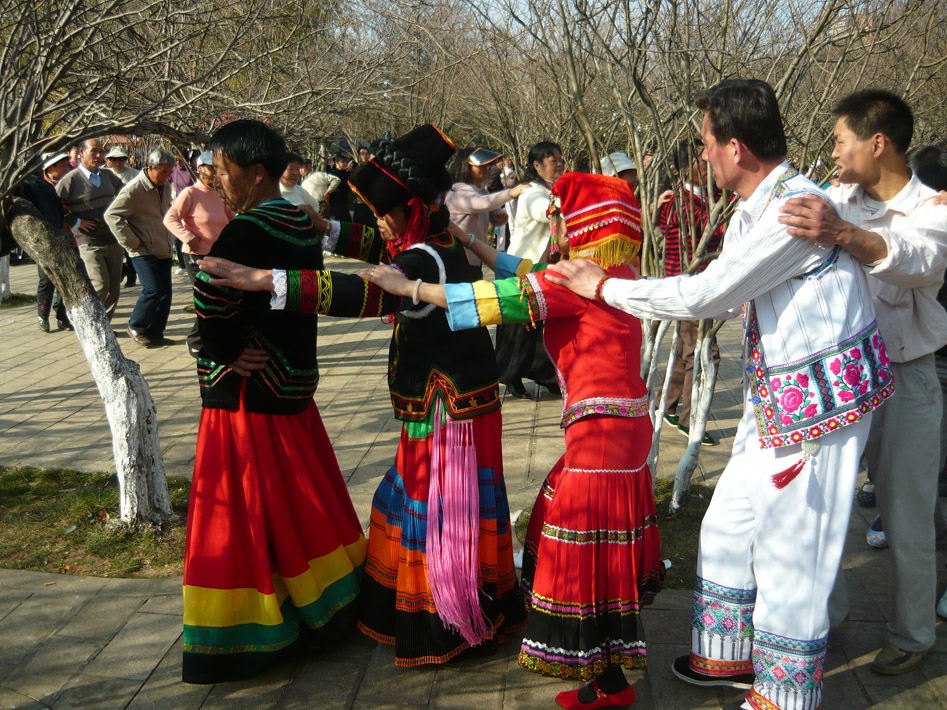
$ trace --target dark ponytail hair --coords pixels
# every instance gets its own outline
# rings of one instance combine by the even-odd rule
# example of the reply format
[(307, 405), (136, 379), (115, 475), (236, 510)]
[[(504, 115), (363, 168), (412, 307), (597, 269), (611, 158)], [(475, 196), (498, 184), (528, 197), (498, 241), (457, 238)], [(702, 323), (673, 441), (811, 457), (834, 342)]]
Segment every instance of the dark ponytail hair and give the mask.
[(534, 166), (534, 162), (540, 162), (553, 155), (557, 151), (561, 153), (561, 149), (559, 145), (550, 141), (542, 141), (532, 146), (529, 152), (527, 158), (524, 176), (526, 182), (542, 181), (540, 177), (536, 171)]

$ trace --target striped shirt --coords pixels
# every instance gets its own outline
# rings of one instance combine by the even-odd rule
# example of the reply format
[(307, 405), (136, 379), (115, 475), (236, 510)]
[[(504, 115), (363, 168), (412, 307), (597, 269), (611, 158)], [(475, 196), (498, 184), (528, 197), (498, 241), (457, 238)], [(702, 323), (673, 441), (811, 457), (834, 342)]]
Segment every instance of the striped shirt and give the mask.
[[(686, 183), (681, 190), (685, 218), (684, 239), (681, 238), (681, 217), (677, 195), (662, 206), (659, 213), (658, 224), (665, 238), (665, 276), (680, 276), (693, 258), (694, 244), (698, 243), (707, 225), (709, 212), (699, 192), (692, 190)], [(724, 232), (723, 222), (717, 228), (709, 239), (705, 254), (716, 252), (720, 247), (720, 242)], [(698, 272), (702, 271), (709, 265), (705, 263), (699, 267)]]

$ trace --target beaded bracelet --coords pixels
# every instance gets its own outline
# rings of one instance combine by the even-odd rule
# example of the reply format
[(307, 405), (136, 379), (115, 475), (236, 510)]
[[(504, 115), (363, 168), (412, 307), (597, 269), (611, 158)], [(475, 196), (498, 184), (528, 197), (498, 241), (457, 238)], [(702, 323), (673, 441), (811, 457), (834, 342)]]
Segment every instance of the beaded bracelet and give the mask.
[(604, 301), (602, 293), (603, 288), (607, 280), (609, 280), (612, 276), (607, 276), (602, 277), (595, 288), (594, 295), (595, 300)]
[(415, 283), (412, 296), (412, 302), (415, 306), (419, 304), (419, 291), (422, 283), (422, 279), (418, 278)]

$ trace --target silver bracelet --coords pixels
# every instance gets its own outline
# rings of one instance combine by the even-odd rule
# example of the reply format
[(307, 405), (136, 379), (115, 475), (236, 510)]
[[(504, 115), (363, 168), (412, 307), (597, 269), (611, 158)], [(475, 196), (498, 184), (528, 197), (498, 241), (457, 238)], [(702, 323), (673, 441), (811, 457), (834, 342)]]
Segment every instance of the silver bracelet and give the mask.
[(472, 233), (467, 233), (470, 238), (469, 242), (464, 246), (469, 249), (472, 245), (475, 240), (476, 240), (476, 236)]
[(422, 283), (422, 279), (418, 278), (415, 283), (412, 296), (412, 302), (415, 306), (419, 304), (419, 291)]

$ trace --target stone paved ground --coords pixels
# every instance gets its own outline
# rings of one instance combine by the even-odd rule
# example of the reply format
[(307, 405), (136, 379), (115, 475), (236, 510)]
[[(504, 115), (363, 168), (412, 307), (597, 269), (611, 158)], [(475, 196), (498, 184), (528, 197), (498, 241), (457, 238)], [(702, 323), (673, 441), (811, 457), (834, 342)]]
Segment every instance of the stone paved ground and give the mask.
[[(358, 710), (555, 708), (554, 695), (569, 685), (522, 672), (516, 665), (517, 639), (510, 639), (494, 657), (452, 664), (436, 670), (396, 670), (391, 650), (354, 634), (341, 648), (288, 665), (244, 683), (192, 687), (181, 683), (180, 578), (133, 580), (89, 578), (0, 570), (0, 708), (153, 708), (162, 710), (200, 708), (316, 708)], [(110, 436), (99, 397), (73, 334), (39, 332), (33, 307), (0, 311), (0, 347), (4, 356), (0, 392), (0, 465), (65, 466), (82, 470), (112, 470)], [(391, 415), (384, 376), (389, 329), (378, 320), (320, 319), (320, 359), (323, 378), (316, 396), (360, 518), (367, 523), (373, 489), (393, 458), (400, 428)], [(939, 624), (937, 645), (920, 670), (893, 679), (873, 674), (866, 667), (884, 639), (884, 613), (891, 595), (886, 552), (869, 549), (863, 533), (875, 511), (857, 508), (851, 522), (846, 566), (852, 603), (852, 626), (832, 637), (827, 664), (825, 708), (947, 708), (947, 630)], [(192, 362), (183, 345), (157, 350), (143, 350), (123, 334), (138, 288), (124, 294), (114, 321), (127, 356), (139, 361), (156, 399), (164, 460), (170, 475), (190, 476), (200, 407)], [(650, 670), (631, 674), (640, 709), (718, 708), (740, 697), (738, 692), (695, 689), (675, 681), (667, 668), (672, 659), (687, 650), (690, 592), (666, 591), (641, 615), (649, 642)], [(538, 401), (504, 401), (504, 455), (508, 492), (514, 513), (530, 503), (546, 472), (562, 451), (558, 401), (547, 394)], [(704, 449), (696, 477), (713, 484), (726, 462), (739, 413), (739, 329), (729, 324), (719, 337), (723, 360), (710, 429), (722, 445)], [(168, 336), (182, 341), (192, 318), (181, 309), (189, 296), (184, 276), (175, 276), (175, 298)], [(671, 476), (685, 440), (676, 432), (664, 431), (658, 476)], [(35, 266), (12, 267), (14, 291), (35, 293)], [(354, 267), (334, 260), (333, 268), (349, 270)]]

